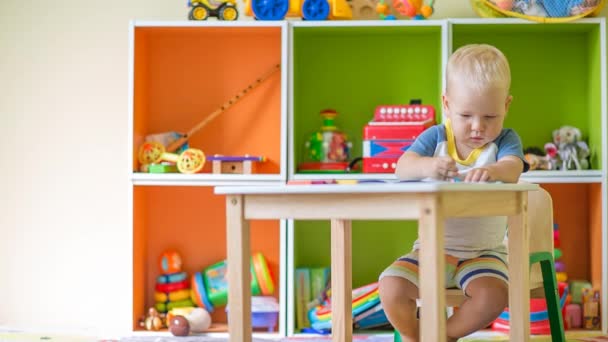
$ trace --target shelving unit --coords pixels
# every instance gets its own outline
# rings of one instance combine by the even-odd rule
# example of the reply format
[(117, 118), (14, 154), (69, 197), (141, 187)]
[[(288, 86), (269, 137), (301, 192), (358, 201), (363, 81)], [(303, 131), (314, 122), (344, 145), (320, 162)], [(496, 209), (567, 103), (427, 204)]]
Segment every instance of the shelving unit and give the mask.
[[(608, 251), (608, 220), (603, 210), (607, 202), (608, 145), (606, 83), (606, 31), (604, 19), (585, 19), (573, 23), (545, 25), (520, 20), (459, 19), (451, 20), (406, 21), (176, 22), (134, 22), (132, 26), (131, 104), (130, 135), (132, 157), (134, 278), (133, 324), (150, 304), (157, 258), (164, 246), (173, 245), (183, 250), (186, 270), (197, 271), (226, 257), (224, 198), (212, 195), (211, 185), (284, 183), (288, 180), (323, 179), (395, 179), (393, 174), (298, 174), (297, 165), (305, 160), (304, 141), (321, 126), (320, 111), (329, 107), (338, 111), (337, 126), (348, 134), (353, 144), (351, 158), (362, 155), (362, 131), (377, 105), (406, 103), (415, 98), (434, 106), (441, 123), (441, 95), (447, 58), (457, 47), (470, 43), (490, 43), (504, 51), (511, 63), (513, 103), (504, 126), (517, 130), (525, 147), (543, 145), (551, 140), (552, 131), (565, 124), (579, 127), (592, 150), (591, 170), (569, 171), (530, 171), (521, 180), (542, 184), (553, 196), (555, 217), (562, 237), (563, 260), (571, 279), (588, 279), (602, 290), (602, 332), (608, 332)], [(199, 175), (137, 173), (136, 152), (146, 134), (173, 131), (184, 132), (278, 61), (282, 70), (191, 139), (190, 144), (209, 154), (263, 154), (270, 159), (253, 175), (214, 175), (207, 170)], [(296, 335), (294, 312), (294, 269), (301, 266), (329, 266), (329, 223), (313, 221), (257, 222), (252, 227), (253, 250), (262, 250), (272, 265), (282, 309), (278, 335)], [(397, 257), (407, 252), (416, 238), (416, 222), (353, 222), (353, 288), (375, 281), (382, 270)], [(226, 324), (223, 313), (214, 313), (214, 320)]]
[[(555, 208), (555, 219), (562, 237), (563, 260), (569, 271), (570, 279), (587, 279), (607, 293), (606, 256), (606, 215), (601, 212), (606, 200), (606, 127), (605, 24), (603, 19), (587, 19), (574, 23), (554, 25), (542, 25), (520, 20), (455, 19), (446, 21), (380, 23), (374, 22), (351, 22), (329, 23), (310, 22), (294, 23), (291, 31), (290, 116), (289, 136), (290, 140), (289, 179), (395, 179), (394, 174), (313, 174), (297, 172), (297, 165), (305, 159), (303, 145), (308, 135), (320, 127), (319, 110), (329, 106), (341, 113), (336, 120), (337, 126), (353, 139), (352, 157), (361, 156), (362, 128), (372, 118), (375, 105), (407, 103), (411, 98), (419, 98), (438, 109), (438, 121), (442, 121), (440, 109), (440, 96), (447, 57), (458, 47), (470, 43), (490, 43), (502, 49), (509, 59), (512, 71), (512, 92), (514, 99), (504, 127), (512, 127), (520, 134), (524, 147), (541, 146), (552, 140), (552, 131), (564, 125), (579, 127), (592, 148), (591, 170), (567, 171), (532, 171), (522, 175), (522, 180), (539, 183), (551, 193)], [(409, 251), (416, 237), (417, 222), (361, 222), (353, 222), (353, 287), (374, 282), (382, 270), (395, 259)], [(288, 221), (288, 279), (293, 279), (293, 269), (300, 267), (329, 266), (329, 222)], [(288, 306), (293, 308), (294, 286), (288, 282)], [(296, 333), (294, 318), (290, 315), (287, 324), (288, 334)], [(606, 332), (608, 311), (602, 309), (602, 329)], [(606, 307), (607, 299), (602, 297), (602, 308)], [(313, 61), (312, 55), (323, 55)], [(368, 65), (362, 69), (356, 65)]]
[[(174, 248), (182, 255), (184, 269), (190, 275), (226, 258), (225, 197), (214, 195), (212, 186), (230, 184), (263, 184), (285, 182), (287, 173), (286, 145), (281, 142), (286, 140), (287, 23), (232, 22), (204, 22), (133, 22), (131, 28), (131, 100), (130, 137), (132, 158), (131, 175), (133, 194), (133, 329), (138, 331), (137, 321), (154, 303), (154, 285), (159, 272), (157, 261), (163, 249)], [(212, 174), (209, 161), (201, 174), (151, 174), (138, 172), (137, 152), (146, 135), (172, 131), (186, 132), (279, 62), (282, 68), (189, 139), (189, 147), (201, 149), (206, 155), (264, 155), (268, 161), (260, 164), (255, 174)], [(275, 335), (285, 336), (285, 254), (285, 221), (261, 221), (251, 224), (252, 252), (261, 252), (266, 258), (275, 282), (275, 294), (281, 306), (280, 319)], [(225, 308), (219, 307), (212, 314), (215, 331), (227, 331)]]

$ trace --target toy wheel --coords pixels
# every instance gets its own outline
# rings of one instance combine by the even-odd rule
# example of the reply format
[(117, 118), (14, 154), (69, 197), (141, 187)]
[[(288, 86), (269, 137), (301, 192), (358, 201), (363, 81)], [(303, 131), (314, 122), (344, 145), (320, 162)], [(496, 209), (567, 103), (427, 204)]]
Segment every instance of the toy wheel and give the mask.
[(206, 159), (204, 153), (198, 149), (190, 148), (183, 152), (179, 157), (176, 164), (178, 169), (181, 173), (192, 174), (201, 171), (205, 163)]
[(209, 15), (209, 11), (203, 6), (199, 4), (197, 4), (191, 9), (190, 13), (189, 18), (193, 20), (205, 20), (207, 19)]
[(256, 18), (262, 20), (282, 20), (287, 13), (289, 6), (288, 0), (252, 0), (251, 2), (252, 10)]
[(222, 7), (219, 12), (219, 16), (218, 16), (220, 20), (235, 21), (238, 17), (238, 12), (235, 6), (229, 5), (225, 5), (227, 6)]
[(138, 155), (138, 159), (141, 164), (151, 164), (160, 162), (162, 156), (165, 151), (164, 147), (161, 143), (155, 142), (146, 142), (140, 147)]
[(305, 0), (302, 7), (302, 15), (305, 20), (325, 20), (328, 18), (330, 9), (327, 0)]

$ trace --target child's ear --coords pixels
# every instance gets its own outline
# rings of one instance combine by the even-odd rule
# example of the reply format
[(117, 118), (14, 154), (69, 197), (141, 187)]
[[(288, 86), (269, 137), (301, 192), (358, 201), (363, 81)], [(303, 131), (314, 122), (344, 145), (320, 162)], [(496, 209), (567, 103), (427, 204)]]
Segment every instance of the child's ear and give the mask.
[(446, 93), (442, 94), (442, 102), (443, 112), (447, 112), (449, 107), (448, 106), (448, 100), (446, 94), (444, 94)]
[(508, 96), (505, 102), (505, 113), (508, 113), (509, 108), (511, 103), (513, 99), (513, 96), (512, 95), (508, 95)]

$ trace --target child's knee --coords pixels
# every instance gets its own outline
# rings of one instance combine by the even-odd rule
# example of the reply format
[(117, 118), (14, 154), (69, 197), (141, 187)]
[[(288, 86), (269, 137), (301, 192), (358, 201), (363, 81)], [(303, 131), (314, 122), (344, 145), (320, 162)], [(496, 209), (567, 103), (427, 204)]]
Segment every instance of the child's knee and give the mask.
[(379, 284), (379, 293), (381, 301), (385, 304), (389, 305), (393, 304), (398, 305), (402, 305), (409, 302), (413, 303), (418, 296), (418, 290), (416, 286), (408, 280), (400, 277), (392, 276), (385, 276), (380, 279)]
[(487, 304), (489, 306), (502, 310), (508, 305), (508, 286), (503, 280), (491, 277), (484, 277), (473, 280), (467, 287), (466, 292), (469, 297), (476, 301)]

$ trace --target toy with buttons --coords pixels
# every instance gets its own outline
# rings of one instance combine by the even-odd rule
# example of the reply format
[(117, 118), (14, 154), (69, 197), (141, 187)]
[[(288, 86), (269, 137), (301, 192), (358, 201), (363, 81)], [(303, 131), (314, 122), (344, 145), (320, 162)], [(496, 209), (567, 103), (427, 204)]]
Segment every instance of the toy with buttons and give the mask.
[(158, 312), (165, 313), (173, 308), (188, 307), (195, 306), (190, 298), (190, 284), (187, 273), (182, 270), (182, 259), (179, 253), (174, 250), (165, 250), (159, 258), (159, 267), (162, 273), (157, 278), (154, 297), (156, 303), (155, 307)]
[(423, 131), (435, 124), (435, 108), (430, 105), (422, 105), (420, 100), (412, 100), (409, 105), (381, 105), (376, 107), (373, 120), (364, 127), (363, 134), (363, 173), (394, 173), (399, 158)]

